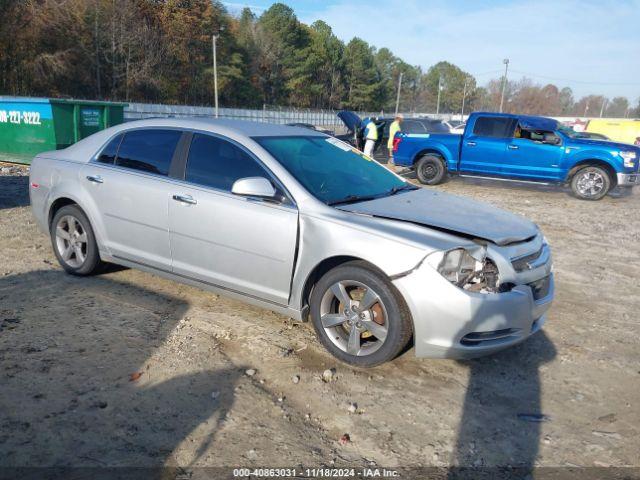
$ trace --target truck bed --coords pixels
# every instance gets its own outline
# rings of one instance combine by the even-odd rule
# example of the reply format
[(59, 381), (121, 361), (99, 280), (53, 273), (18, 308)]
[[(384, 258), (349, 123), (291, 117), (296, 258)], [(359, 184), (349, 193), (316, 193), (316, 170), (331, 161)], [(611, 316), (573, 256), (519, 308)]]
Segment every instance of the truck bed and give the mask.
[(396, 165), (409, 167), (413, 166), (414, 161), (424, 154), (430, 151), (437, 152), (446, 158), (448, 171), (457, 171), (462, 135), (458, 134), (408, 134), (400, 133), (400, 146), (394, 154), (394, 161)]

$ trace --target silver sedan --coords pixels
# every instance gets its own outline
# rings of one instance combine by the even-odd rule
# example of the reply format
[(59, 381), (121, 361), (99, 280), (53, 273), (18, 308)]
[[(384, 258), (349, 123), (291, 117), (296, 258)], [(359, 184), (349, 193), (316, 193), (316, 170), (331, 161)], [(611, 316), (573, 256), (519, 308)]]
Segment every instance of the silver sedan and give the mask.
[(357, 366), (372, 366), (391, 360), (412, 342), (419, 357), (467, 358), (490, 353), (523, 341), (542, 327), (554, 293), (550, 251), (543, 235), (531, 221), (486, 205), (432, 190), (418, 188), (346, 144), (322, 133), (300, 128), (238, 121), (187, 119), (152, 119), (115, 126), (81, 141), (66, 149), (39, 154), (32, 163), (30, 185), (31, 205), (39, 226), (51, 236), (54, 251), (62, 267), (71, 274), (88, 275), (97, 272), (104, 261), (139, 269), (239, 299), (303, 321), (311, 320), (321, 343), (338, 359)]

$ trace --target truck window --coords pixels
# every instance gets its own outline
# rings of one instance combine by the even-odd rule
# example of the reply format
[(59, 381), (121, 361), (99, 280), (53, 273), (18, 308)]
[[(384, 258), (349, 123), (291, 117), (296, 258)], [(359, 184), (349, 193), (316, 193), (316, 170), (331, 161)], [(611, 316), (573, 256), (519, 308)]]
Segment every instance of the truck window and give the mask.
[(402, 123), (401, 128), (404, 133), (414, 134), (421, 133), (425, 133), (426, 131), (425, 127), (419, 122), (410, 120), (406, 120)]
[(535, 130), (531, 130), (520, 127), (522, 126), (518, 124), (515, 130), (514, 138), (519, 138), (532, 141), (536, 143), (542, 143), (554, 145), (559, 145), (561, 142), (560, 138), (552, 131)]
[(514, 119), (506, 117), (494, 117), (482, 116), (477, 118), (473, 130), (473, 134), (478, 136), (502, 138), (511, 137), (513, 133), (515, 125)]

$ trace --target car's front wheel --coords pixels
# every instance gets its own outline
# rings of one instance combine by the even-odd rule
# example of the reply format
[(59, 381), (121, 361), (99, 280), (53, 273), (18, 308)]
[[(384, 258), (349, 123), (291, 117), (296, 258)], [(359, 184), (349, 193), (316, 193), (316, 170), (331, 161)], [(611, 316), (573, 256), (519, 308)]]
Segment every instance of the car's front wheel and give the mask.
[(311, 315), (313, 324), (321, 343), (337, 358), (352, 365), (360, 367), (372, 367), (393, 359), (407, 346), (412, 334), (412, 325), (409, 311), (400, 295), (383, 275), (363, 262), (351, 262), (335, 268), (324, 275), (314, 287), (310, 300)]
[(89, 275), (95, 272), (101, 265), (98, 249), (90, 222), (82, 210), (76, 205), (68, 205), (59, 209), (55, 214), (50, 226), (50, 234), (55, 254), (60, 264), (66, 272), (76, 275)]
[(422, 184), (431, 185), (436, 185), (444, 181), (447, 171), (444, 161), (439, 157), (432, 154), (428, 154), (423, 156), (416, 162), (415, 167), (416, 175), (418, 179)]
[(599, 200), (607, 194), (611, 187), (611, 178), (606, 170), (597, 166), (586, 166), (577, 171), (571, 179), (571, 188), (575, 196), (581, 199), (590, 200)]

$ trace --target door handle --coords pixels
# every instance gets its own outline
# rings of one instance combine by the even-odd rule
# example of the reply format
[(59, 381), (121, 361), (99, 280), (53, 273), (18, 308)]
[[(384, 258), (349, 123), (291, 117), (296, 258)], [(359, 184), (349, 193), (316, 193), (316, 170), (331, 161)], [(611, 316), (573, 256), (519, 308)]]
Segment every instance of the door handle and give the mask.
[(85, 177), (88, 181), (99, 184), (105, 183), (101, 176), (97, 175), (95, 176), (89, 175)]
[(520, 148), (516, 145), (509, 145), (508, 148), (512, 150), (516, 150)]
[(193, 205), (197, 204), (197, 200), (196, 200), (190, 195), (174, 195), (172, 196), (173, 200), (183, 203)]
[(477, 145), (476, 142), (470, 141), (468, 141), (467, 144), (467, 146), (475, 146)]

